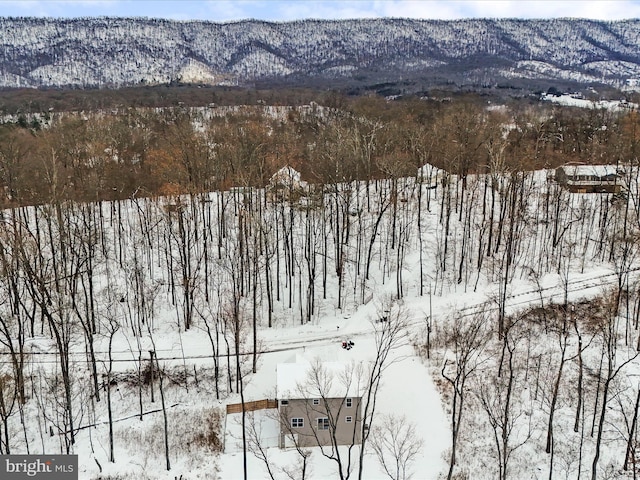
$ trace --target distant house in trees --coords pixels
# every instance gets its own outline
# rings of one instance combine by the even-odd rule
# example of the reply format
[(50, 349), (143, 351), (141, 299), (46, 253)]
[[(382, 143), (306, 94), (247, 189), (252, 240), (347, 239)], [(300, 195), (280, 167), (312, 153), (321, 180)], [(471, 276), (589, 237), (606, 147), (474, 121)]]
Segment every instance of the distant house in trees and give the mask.
[(350, 366), (337, 362), (319, 362), (313, 363), (297, 358), (294, 362), (278, 364), (276, 393), (280, 423), (279, 447), (284, 448), (297, 445), (302, 448), (317, 446), (329, 446), (361, 444), (361, 414), (362, 390), (359, 386), (356, 376)]
[(443, 178), (447, 173), (443, 170), (438, 168), (428, 163), (418, 169), (417, 176), (418, 181), (429, 188), (437, 188), (438, 184), (442, 182)]
[(620, 175), (616, 166), (610, 165), (585, 165), (567, 164), (556, 169), (555, 179), (558, 183), (571, 192), (576, 193), (616, 193), (621, 191), (622, 185)]
[(296, 200), (303, 196), (308, 188), (307, 182), (303, 181), (300, 173), (290, 166), (285, 166), (276, 172), (270, 179), (266, 189), (267, 199), (271, 201)]

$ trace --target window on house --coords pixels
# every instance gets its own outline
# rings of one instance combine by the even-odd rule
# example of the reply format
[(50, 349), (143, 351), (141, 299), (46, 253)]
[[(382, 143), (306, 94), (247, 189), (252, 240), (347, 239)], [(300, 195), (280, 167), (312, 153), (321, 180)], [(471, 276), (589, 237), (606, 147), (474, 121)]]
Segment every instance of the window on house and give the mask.
[(347, 408), (351, 408), (352, 406), (352, 400), (351, 398), (347, 398), (346, 401), (346, 406)]
[(345, 422), (348, 423), (352, 423), (352, 416), (346, 416), (345, 418)]
[(325, 418), (318, 418), (317, 420), (318, 430), (328, 430), (329, 428), (329, 422), (328, 418), (324, 417)]
[(304, 426), (304, 419), (302, 418), (292, 418), (291, 421), (291, 427), (294, 428), (303, 428)]
[(286, 406), (290, 403), (289, 402), (288, 400), (280, 400), (280, 406)]
[(320, 401), (319, 403), (319, 399), (313, 399), (313, 405), (319, 405)]

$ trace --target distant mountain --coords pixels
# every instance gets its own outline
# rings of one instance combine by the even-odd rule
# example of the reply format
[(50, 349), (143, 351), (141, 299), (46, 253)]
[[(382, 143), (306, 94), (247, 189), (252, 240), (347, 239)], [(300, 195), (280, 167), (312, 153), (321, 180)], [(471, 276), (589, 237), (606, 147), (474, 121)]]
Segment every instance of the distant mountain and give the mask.
[(250, 84), (254, 82), (286, 82), (297, 85), (376, 86), (392, 93), (403, 85), (493, 87), (520, 86), (530, 88), (563, 84), (603, 84), (622, 89), (640, 88), (640, 20), (608, 22), (576, 19), (528, 20), (506, 19), (479, 19), (450, 21), (394, 19), (347, 20), (341, 21), (312, 20), (278, 23), (251, 20), (230, 23), (184, 22), (142, 18), (92, 18), (76, 19), (0, 18), (0, 87), (117, 87), (129, 85), (177, 82), (211, 84)]

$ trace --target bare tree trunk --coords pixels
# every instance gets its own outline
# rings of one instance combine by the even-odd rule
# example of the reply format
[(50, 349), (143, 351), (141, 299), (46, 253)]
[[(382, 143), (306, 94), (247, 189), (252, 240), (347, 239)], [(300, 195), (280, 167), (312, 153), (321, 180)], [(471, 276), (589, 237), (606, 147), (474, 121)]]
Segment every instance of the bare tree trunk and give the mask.
[(108, 416), (109, 428), (109, 461), (113, 463), (115, 462), (114, 449), (113, 420), (113, 416), (111, 398), (111, 378), (113, 362), (112, 353), (113, 338), (116, 332), (119, 328), (118, 324), (113, 320), (110, 324), (108, 352), (108, 364), (106, 384)]
[[(549, 414), (547, 437), (545, 451), (547, 454), (551, 453), (553, 438), (553, 422), (559, 391), (564, 365), (566, 361), (565, 355), (567, 344), (567, 336), (563, 331), (560, 341), (561, 356), (558, 371), (554, 385)], [(551, 460), (551, 470), (553, 465)]]
[(629, 461), (632, 455), (635, 450), (634, 445), (634, 439), (635, 431), (637, 426), (637, 422), (638, 412), (640, 404), (640, 389), (639, 387), (636, 399), (632, 423), (629, 433), (623, 466), (623, 470), (627, 471), (629, 466)]
[[(164, 441), (165, 449), (166, 469), (167, 471), (171, 470), (171, 466), (169, 452), (168, 425), (168, 421), (163, 384), (163, 379), (164, 373), (160, 368), (158, 362), (157, 355), (156, 358), (156, 366), (158, 371), (159, 385), (159, 389), (160, 393), (163, 416), (164, 430)], [(154, 346), (154, 352), (155, 350), (155, 344)]]
[(578, 350), (577, 354), (578, 362), (578, 371), (577, 396), (577, 403), (575, 420), (574, 425), (574, 432), (578, 433), (580, 416), (582, 410), (583, 394), (583, 379), (582, 338), (577, 325), (577, 319), (574, 312), (572, 310), (574, 329), (576, 333), (578, 340)]

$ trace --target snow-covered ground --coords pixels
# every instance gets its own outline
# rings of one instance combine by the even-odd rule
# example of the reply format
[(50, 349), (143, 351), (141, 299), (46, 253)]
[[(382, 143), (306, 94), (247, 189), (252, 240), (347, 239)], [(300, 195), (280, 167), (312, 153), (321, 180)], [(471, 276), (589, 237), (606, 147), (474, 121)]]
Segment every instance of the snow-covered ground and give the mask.
[[(412, 469), (420, 479), (436, 479), (446, 466), (443, 454), (450, 443), (450, 435), (440, 399), (426, 367), (416, 355), (412, 346), (407, 344), (395, 352), (394, 362), (385, 373), (385, 379), (379, 395), (378, 414), (401, 414), (407, 417), (420, 434), (424, 441), (422, 453), (416, 460)], [(355, 347), (348, 351), (341, 348), (339, 336), (333, 341), (322, 344), (313, 343), (309, 346), (296, 349), (306, 358), (346, 362), (367, 362), (376, 348), (370, 335), (364, 334), (357, 337), (353, 336)], [(220, 458), (220, 468), (221, 478), (242, 478), (242, 454), (240, 413), (227, 416), (225, 451)], [(275, 379), (275, 367), (277, 363), (287, 361), (292, 352), (276, 352), (261, 356), (260, 371), (247, 386), (247, 394), (250, 399), (273, 398)], [(256, 417), (262, 419), (265, 443), (271, 445), (269, 456), (275, 469), (296, 463), (298, 455), (295, 449), (281, 450), (277, 447), (277, 429), (267, 411), (256, 411)], [(309, 478), (336, 478), (336, 462), (324, 458), (316, 447), (310, 458), (311, 473)], [(268, 478), (264, 463), (251, 454), (249, 458), (248, 478)], [(376, 460), (369, 454), (364, 470), (364, 478), (373, 479), (385, 477)], [(350, 321), (367, 322), (367, 318), (357, 318)], [(304, 340), (304, 332), (296, 340)], [(290, 332), (295, 335), (296, 328)]]
[(623, 111), (634, 110), (638, 108), (637, 104), (623, 100), (598, 100), (596, 101), (565, 94), (557, 96), (552, 94), (542, 94), (542, 100), (566, 106), (573, 106), (582, 108), (601, 109), (618, 112)]
[[(298, 355), (305, 358), (368, 365), (374, 354), (374, 323), (390, 303), (404, 310), (408, 326), (402, 345), (392, 351), (378, 397), (376, 419), (386, 414), (404, 414), (424, 444), (411, 468), (415, 479), (433, 480), (446, 476), (451, 445), (450, 387), (440, 373), (456, 360), (450, 330), (482, 315), (493, 333), (502, 295), (506, 298), (504, 313), (515, 317), (529, 308), (595, 298), (619, 283), (633, 288), (638, 268), (635, 244), (621, 242), (619, 235), (624, 210), (618, 208), (610, 195), (569, 194), (548, 181), (548, 172), (536, 172), (521, 178), (505, 175), (496, 186), (496, 213), (511, 191), (523, 190), (511, 227), (487, 220), (490, 209), (487, 177), (469, 176), (463, 202), (468, 216), (456, 211), (461, 185), (451, 176), (448, 201), (454, 204), (448, 230), (444, 225), (445, 190), (400, 179), (396, 216), (376, 202), (390, 202), (391, 183), (371, 184), (372, 209), (366, 211), (364, 184), (340, 191), (354, 208), (335, 221), (350, 219), (353, 234), (347, 239), (341, 238), (330, 220), (321, 231), (322, 212), (295, 206), (268, 205), (256, 223), (272, 240), (288, 231), (286, 248), (282, 235), (275, 253), (256, 264), (259, 288), (254, 305), (249, 287), (241, 298), (242, 322), (246, 322), (241, 346), (245, 401), (275, 398), (276, 366)], [(93, 341), (101, 380), (108, 370), (109, 328), (119, 325), (111, 347), (113, 367), (111, 394), (114, 411), (114, 463), (110, 462), (105, 388), (98, 403), (94, 397), (82, 330), (73, 331), (71, 346), (72, 384), (76, 443), (70, 450), (79, 455), (80, 479), (242, 479), (244, 457), (238, 446), (238, 415), (225, 415), (225, 405), (240, 402), (234, 386), (234, 338), (228, 309), (230, 292), (242, 248), (256, 248), (255, 255), (274, 248), (234, 242), (243, 200), (213, 193), (207, 199), (185, 199), (197, 207), (180, 210), (183, 224), (175, 221), (167, 199), (104, 204), (84, 220), (100, 219), (104, 242), (98, 243), (95, 303), (100, 325)], [(513, 420), (518, 428), (529, 425), (533, 432), (516, 454), (510, 478), (548, 478), (544, 439), (558, 352), (557, 330), (549, 326), (535, 321), (512, 342), (519, 364)], [(56, 344), (45, 323), (25, 343), (29, 398), (25, 406), (26, 425), (23, 430), (16, 410), (9, 419), (12, 453), (24, 452), (27, 441), (31, 453), (63, 451), (66, 438), (62, 388), (53, 374), (59, 370)], [(486, 339), (477, 376), (470, 381), (456, 471), (473, 479), (495, 478), (496, 464), (493, 437), (478, 388), (496, 383), (501, 343), (494, 333)], [(574, 355), (567, 363), (558, 405), (556, 471), (575, 479), (575, 462), (569, 467), (572, 446), (584, 443), (583, 473), (590, 465), (595, 441), (583, 433), (579, 438), (572, 434), (573, 389), (578, 369)], [(629, 400), (636, 389), (624, 370), (615, 392), (602, 458), (603, 471), (617, 464), (624, 441), (622, 417), (629, 416)], [(588, 343), (585, 353), (585, 404), (595, 422), (599, 399), (598, 354), (603, 351), (604, 334), (595, 328), (581, 331)], [(297, 452), (274, 447), (274, 424), (265, 411), (253, 415), (260, 425), (271, 464), (278, 474), (297, 462)], [(308, 239), (327, 259), (326, 293), (322, 291), (322, 255), (318, 255), (313, 315), (305, 322), (307, 284), (305, 257)], [(226, 237), (218, 236), (216, 223), (208, 249), (209, 277), (205, 278), (201, 219), (218, 214), (219, 201), (226, 201)], [(185, 330), (182, 270), (187, 261), (196, 273), (195, 313), (191, 327)], [(162, 400), (157, 376), (148, 378), (150, 349), (166, 374), (162, 376), (168, 428), (170, 465), (166, 465)], [(279, 267), (279, 298), (274, 299), (273, 326), (267, 327), (264, 275), (268, 264), (274, 277)], [(313, 448), (307, 479), (336, 478), (336, 465)], [(375, 480), (386, 478), (375, 457), (367, 450), (363, 478)], [(617, 361), (626, 360), (638, 338), (628, 319), (628, 342), (619, 341)], [(264, 462), (248, 454), (247, 478), (269, 478)], [(504, 277), (507, 229), (515, 229), (512, 273)], [(433, 355), (429, 362), (417, 353), (425, 349), (427, 318), (431, 318)], [(257, 370), (251, 374), (252, 313), (256, 311)], [(340, 289), (336, 274), (336, 244), (344, 247), (344, 278)], [(192, 240), (189, 260), (177, 254), (186, 238)], [(365, 253), (371, 247), (371, 276), (364, 278)], [(219, 395), (216, 399), (214, 357), (219, 363)], [(53, 300), (62, 312), (71, 302), (54, 296)], [(488, 229), (495, 233), (488, 256), (486, 249)], [(350, 351), (340, 348), (346, 338), (356, 343)], [(416, 217), (418, 197), (423, 200), (420, 223)], [(636, 300), (630, 287), (629, 319)], [(567, 338), (568, 349), (575, 350), (576, 337)], [(204, 284), (210, 287), (208, 303), (204, 301)], [(326, 208), (333, 208), (334, 198), (326, 197)], [(79, 217), (83, 212), (72, 210), (69, 218)], [(178, 225), (186, 226), (181, 239)]]

